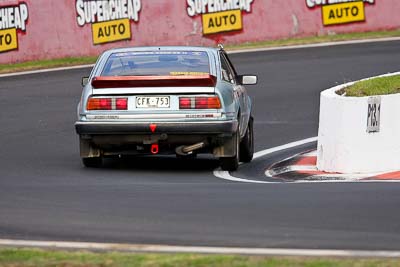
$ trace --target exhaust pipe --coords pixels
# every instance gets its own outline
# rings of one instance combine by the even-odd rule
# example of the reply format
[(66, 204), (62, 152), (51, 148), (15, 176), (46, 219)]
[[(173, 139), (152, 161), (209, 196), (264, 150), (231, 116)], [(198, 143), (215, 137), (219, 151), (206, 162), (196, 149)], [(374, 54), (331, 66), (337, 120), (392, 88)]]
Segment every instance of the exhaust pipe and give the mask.
[(180, 146), (175, 149), (176, 154), (183, 156), (189, 155), (193, 153), (193, 151), (203, 148), (207, 145), (207, 142), (203, 141), (205, 142), (202, 142), (187, 146)]

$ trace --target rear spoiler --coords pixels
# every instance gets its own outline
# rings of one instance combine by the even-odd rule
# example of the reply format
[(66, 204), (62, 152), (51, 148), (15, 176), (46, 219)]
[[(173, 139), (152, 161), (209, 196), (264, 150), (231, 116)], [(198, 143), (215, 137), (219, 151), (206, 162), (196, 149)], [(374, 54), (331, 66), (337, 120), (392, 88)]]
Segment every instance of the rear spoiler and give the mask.
[(97, 89), (108, 88), (118, 88), (141, 87), (215, 87), (217, 79), (215, 76), (210, 75), (192, 75), (170, 76), (104, 76), (94, 77), (91, 83), (93, 88)]

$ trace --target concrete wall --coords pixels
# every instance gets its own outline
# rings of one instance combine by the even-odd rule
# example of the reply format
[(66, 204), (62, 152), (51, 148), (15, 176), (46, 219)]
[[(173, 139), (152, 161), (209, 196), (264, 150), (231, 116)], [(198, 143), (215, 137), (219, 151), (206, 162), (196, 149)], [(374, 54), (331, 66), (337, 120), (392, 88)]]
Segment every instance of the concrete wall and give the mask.
[[(400, 143), (398, 142), (400, 134), (400, 121), (397, 116), (400, 114), (400, 94), (389, 95), (381, 96), (379, 132), (367, 132), (368, 104), (369, 97), (350, 97), (340, 96), (335, 92), (354, 83), (350, 83), (326, 90), (321, 93), (320, 115), (319, 124), (317, 165), (318, 169), (326, 172), (353, 173), (373, 173), (395, 171), (400, 170)], [(393, 75), (400, 75), (400, 73), (390, 74)]]
[[(77, 20), (76, 0), (24, 0), (28, 7), (29, 15), (25, 31), (17, 30), (18, 49), (0, 53), (0, 63), (10, 63), (29, 60), (75, 56), (97, 55), (103, 50), (114, 47), (149, 45), (207, 45), (212, 46), (219, 41), (228, 44), (233, 44), (298, 36), (318, 35), (345, 32), (365, 31), (400, 28), (400, 17), (398, 13), (400, 6), (400, 0), (365, 0), (365, 21), (324, 27), (322, 20), (322, 6), (317, 6), (310, 8), (307, 4), (316, 0), (287, 0), (283, 1), (271, 0), (236, 0), (240, 3), (249, 4), (250, 10), (242, 10), (242, 29), (234, 31), (208, 35), (202, 35), (202, 15), (190, 16), (187, 10), (190, 0), (128, 0), (132, 1), (139, 1), (141, 5), (138, 21), (129, 20), (132, 36), (129, 40), (120, 41), (98, 45), (93, 44), (91, 24), (79, 26)], [(11, 0), (1, 0), (0, 8), (7, 6), (17, 5), (23, 1)]]

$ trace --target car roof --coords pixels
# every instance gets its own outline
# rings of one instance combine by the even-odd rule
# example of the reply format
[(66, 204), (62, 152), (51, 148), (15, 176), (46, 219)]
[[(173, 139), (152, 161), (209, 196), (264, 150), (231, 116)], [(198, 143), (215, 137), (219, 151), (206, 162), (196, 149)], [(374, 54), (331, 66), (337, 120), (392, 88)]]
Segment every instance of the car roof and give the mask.
[(140, 52), (161, 51), (204, 51), (214, 53), (220, 50), (220, 48), (207, 47), (195, 46), (144, 46), (140, 47), (131, 47), (119, 48), (111, 49), (105, 52), (112, 53), (116, 53), (133, 52), (137, 52), (142, 51)]
[(209, 72), (213, 75), (217, 76), (217, 70), (216, 63), (218, 56), (218, 51), (221, 51), (221, 48), (217, 47), (217, 48), (210, 47), (192, 46), (144, 46), (140, 47), (133, 47), (117, 48), (111, 49), (104, 51), (100, 57), (100, 59), (97, 63), (91, 74), (91, 76), (95, 75), (101, 72), (105, 65), (107, 60), (112, 54), (117, 53), (142, 52), (165, 51), (178, 51), (199, 52), (207, 52), (210, 56), (210, 60), (209, 62), (211, 67)]

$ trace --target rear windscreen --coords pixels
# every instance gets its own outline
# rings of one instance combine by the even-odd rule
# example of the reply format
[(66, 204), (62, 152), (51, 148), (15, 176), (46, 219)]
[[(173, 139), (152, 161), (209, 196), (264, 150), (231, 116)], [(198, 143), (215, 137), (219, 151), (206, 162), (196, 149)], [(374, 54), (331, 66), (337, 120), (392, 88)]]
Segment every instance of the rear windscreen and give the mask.
[(200, 75), (209, 74), (210, 70), (208, 56), (206, 52), (197, 52), (175, 51), (168, 52), (164, 51), (156, 51), (154, 52), (137, 52), (113, 53), (108, 59), (102, 72), (102, 76), (159, 76), (170, 75), (174, 76), (183, 75)]

